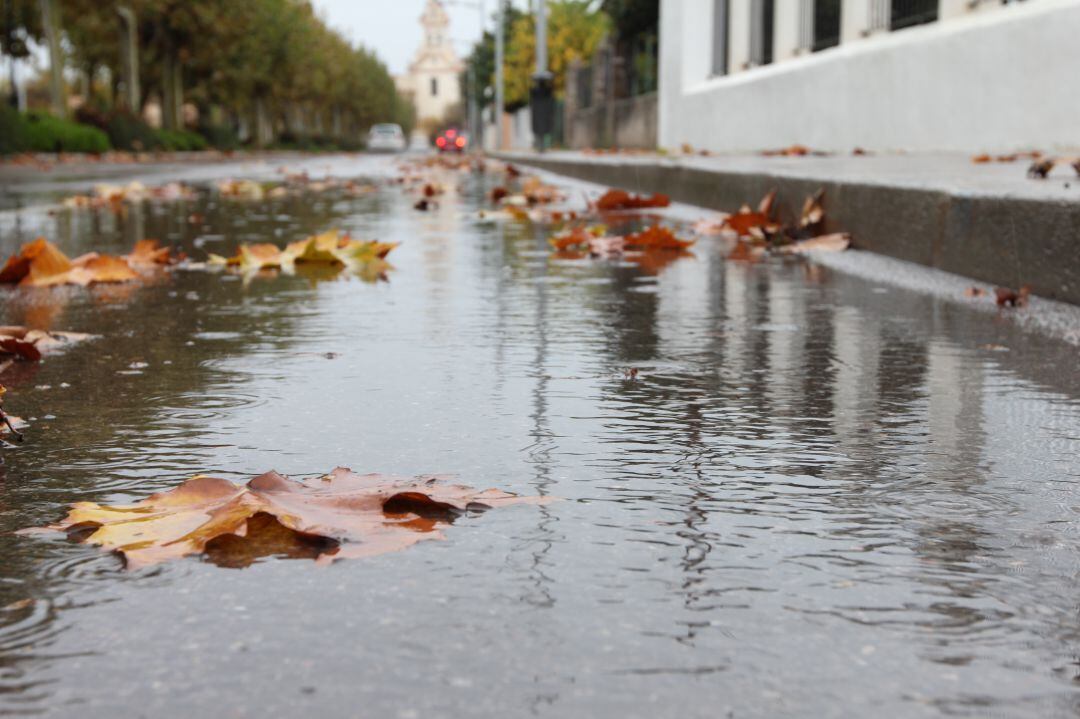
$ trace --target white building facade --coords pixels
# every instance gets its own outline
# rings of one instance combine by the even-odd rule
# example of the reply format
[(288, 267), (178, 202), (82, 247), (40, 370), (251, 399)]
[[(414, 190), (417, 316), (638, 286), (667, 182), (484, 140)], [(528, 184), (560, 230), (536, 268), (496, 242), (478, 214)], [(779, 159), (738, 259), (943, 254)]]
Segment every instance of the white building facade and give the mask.
[(1072, 91), (1080, 64), (1080, 0), (729, 0), (661, 0), (660, 36), (659, 145), (666, 147), (690, 146), (717, 151), (756, 151), (798, 144), (825, 151), (930, 151), (989, 152), (1028, 149), (1058, 150), (1080, 148), (1080, 93)]
[(446, 115), (448, 110), (461, 101), (459, 76), (465, 66), (454, 51), (449, 31), (449, 16), (439, 0), (429, 0), (419, 20), (425, 35), (406, 74), (396, 79), (399, 91), (412, 98), (419, 122), (440, 122)]

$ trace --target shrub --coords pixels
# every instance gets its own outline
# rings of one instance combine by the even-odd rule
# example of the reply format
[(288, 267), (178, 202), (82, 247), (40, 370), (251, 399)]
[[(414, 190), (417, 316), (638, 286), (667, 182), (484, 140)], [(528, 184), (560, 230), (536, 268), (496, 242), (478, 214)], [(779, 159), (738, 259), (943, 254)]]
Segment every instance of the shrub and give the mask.
[(18, 111), (5, 104), (0, 107), (0, 154), (9, 154), (27, 151), (29, 147), (25, 120)]
[(99, 129), (67, 120), (54, 117), (45, 113), (31, 112), (26, 115), (24, 119), (29, 149), (38, 152), (78, 152), (101, 153), (110, 149), (109, 137)]
[(155, 135), (156, 148), (176, 152), (205, 150), (208, 146), (206, 141), (200, 134), (184, 130), (177, 131), (163, 130), (156, 130)]
[(126, 110), (116, 110), (108, 115), (105, 120), (105, 129), (114, 148), (131, 151), (149, 151), (158, 149), (159, 143), (156, 131), (138, 116)]
[(206, 140), (210, 146), (220, 150), (236, 150), (240, 145), (240, 140), (235, 130), (230, 125), (222, 125), (206, 124), (199, 127), (199, 132)]

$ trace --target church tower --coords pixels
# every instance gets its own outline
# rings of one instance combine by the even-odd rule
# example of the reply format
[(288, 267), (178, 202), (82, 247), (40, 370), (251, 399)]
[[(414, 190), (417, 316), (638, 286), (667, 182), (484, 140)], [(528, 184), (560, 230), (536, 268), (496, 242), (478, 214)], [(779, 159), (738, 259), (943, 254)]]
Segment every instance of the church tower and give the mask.
[(418, 121), (440, 121), (444, 119), (449, 109), (462, 100), (459, 76), (464, 66), (454, 51), (449, 33), (450, 19), (440, 0), (428, 0), (419, 21), (423, 31), (422, 43), (415, 54), (408, 71), (399, 84), (400, 89), (412, 96)]

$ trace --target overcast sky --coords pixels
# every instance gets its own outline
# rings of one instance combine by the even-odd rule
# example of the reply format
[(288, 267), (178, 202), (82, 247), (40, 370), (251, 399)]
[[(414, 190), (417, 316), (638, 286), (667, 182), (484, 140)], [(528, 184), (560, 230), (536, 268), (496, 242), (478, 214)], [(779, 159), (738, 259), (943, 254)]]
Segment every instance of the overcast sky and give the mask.
[[(405, 71), (422, 37), (419, 19), (427, 0), (313, 0), (314, 6), (331, 27), (340, 31), (350, 40), (374, 50), (395, 75)], [(459, 55), (464, 55), (478, 38), (480, 31), (479, 11), (471, 0), (469, 5), (456, 5), (447, 0), (446, 6), (451, 22), (449, 34)], [(495, 0), (483, 0), (485, 12), (489, 18), (496, 6)], [(488, 29), (494, 25), (487, 18)]]

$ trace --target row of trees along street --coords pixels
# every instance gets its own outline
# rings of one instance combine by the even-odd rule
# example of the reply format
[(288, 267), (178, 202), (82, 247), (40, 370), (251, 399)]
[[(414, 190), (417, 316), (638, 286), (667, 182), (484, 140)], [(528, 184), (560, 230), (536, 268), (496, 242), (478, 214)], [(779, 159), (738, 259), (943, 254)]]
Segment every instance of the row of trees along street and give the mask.
[[(412, 105), (398, 94), (388, 70), (370, 49), (353, 46), (317, 16), (308, 0), (6, 0), (0, 13), (0, 50), (8, 60), (31, 58), (37, 45), (50, 57), (50, 70), (31, 86), (31, 106), (46, 105), (52, 117), (43, 118), (41, 113), (18, 117), (10, 108), (0, 120), (0, 135), (9, 135), (7, 148), (0, 139), (0, 152), (46, 147), (11, 147), (20, 122), (48, 122), (63, 128), (62, 118), (96, 128), (107, 136), (109, 145), (118, 149), (191, 149), (208, 144), (229, 149), (243, 140), (257, 146), (283, 145), (351, 148), (372, 123), (393, 122), (412, 128)], [(160, 131), (143, 122), (149, 106), (160, 107)], [(14, 101), (14, 71), (9, 86)]]

